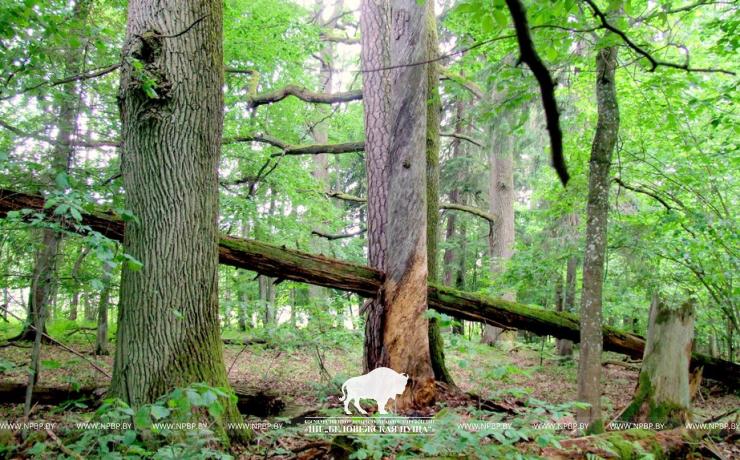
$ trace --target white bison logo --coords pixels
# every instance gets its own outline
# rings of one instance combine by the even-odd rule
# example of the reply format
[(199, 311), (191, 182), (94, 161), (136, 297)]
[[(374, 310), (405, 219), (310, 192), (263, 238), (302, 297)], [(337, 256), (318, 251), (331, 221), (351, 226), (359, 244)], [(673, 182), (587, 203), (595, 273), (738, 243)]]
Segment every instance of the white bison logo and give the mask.
[(360, 399), (374, 399), (378, 405), (378, 412), (381, 414), (386, 414), (385, 405), (390, 399), (395, 399), (396, 395), (402, 394), (405, 390), (408, 380), (408, 375), (404, 374), (400, 374), (389, 368), (381, 367), (375, 369), (367, 374), (361, 376), (348, 379), (342, 386), (342, 396), (339, 401), (345, 401), (345, 412), (350, 415), (349, 405), (350, 401), (354, 401), (354, 405), (363, 415), (368, 413), (360, 407)]

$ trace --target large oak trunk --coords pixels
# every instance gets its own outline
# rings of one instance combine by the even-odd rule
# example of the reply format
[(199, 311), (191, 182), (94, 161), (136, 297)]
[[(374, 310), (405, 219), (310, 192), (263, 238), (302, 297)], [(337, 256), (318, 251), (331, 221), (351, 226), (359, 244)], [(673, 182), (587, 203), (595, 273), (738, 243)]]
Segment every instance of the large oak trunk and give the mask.
[[(122, 121), (122, 171), (126, 207), (136, 215), (141, 223), (126, 226), (123, 250), (144, 264), (139, 272), (123, 267), (122, 275), (115, 360), (110, 392), (135, 406), (151, 402), (176, 388), (199, 382), (226, 387), (228, 383), (221, 348), (218, 320), (217, 263), (218, 171), (223, 119), (223, 99), (222, 2), (215, 0), (133, 0), (128, 7), (128, 25), (124, 43), (119, 102)], [(225, 400), (224, 420), (237, 421), (241, 419), (235, 404)]]
[(427, 309), (427, 273), (426, 158), (425, 154), (426, 122), (427, 71), (424, 65), (409, 65), (423, 62), (427, 55), (427, 3), (421, 5), (415, 0), (394, 0), (392, 6), (391, 66), (395, 67), (391, 72), (389, 175), (387, 240), (388, 244), (386, 276), (384, 285), (385, 307), (383, 330), (384, 353), (388, 354), (388, 367), (400, 373), (408, 373), (410, 387), (398, 400), (400, 408), (429, 405), (434, 399), (434, 382), (429, 353), (428, 322), (424, 315)]

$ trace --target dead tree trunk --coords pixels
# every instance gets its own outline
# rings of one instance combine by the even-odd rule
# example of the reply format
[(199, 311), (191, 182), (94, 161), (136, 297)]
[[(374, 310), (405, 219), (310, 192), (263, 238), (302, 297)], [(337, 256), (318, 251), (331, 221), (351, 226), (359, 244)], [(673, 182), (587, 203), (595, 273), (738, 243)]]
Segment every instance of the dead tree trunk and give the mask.
[(601, 394), (602, 316), (602, 291), (607, 239), (608, 199), (610, 180), (609, 174), (612, 155), (617, 139), (619, 128), (619, 113), (615, 82), (618, 47), (612, 46), (599, 49), (596, 59), (596, 91), (598, 106), (598, 117), (595, 135), (591, 150), (587, 212), (586, 246), (584, 256), (581, 308), (581, 340), (578, 373), (578, 401), (590, 404), (589, 408), (578, 410), (577, 416), (579, 423), (587, 424), (597, 432), (602, 430), (600, 399)]
[(385, 307), (383, 330), (384, 352), (388, 353), (388, 366), (397, 372), (409, 374), (409, 386), (404, 394), (398, 398), (398, 406), (402, 408), (428, 406), (435, 399), (434, 378), (429, 352), (428, 321), (424, 316), (427, 309), (427, 274), (426, 163), (425, 159), (427, 74), (425, 65), (409, 65), (425, 61), (428, 52), (427, 15), (428, 2), (420, 6), (416, 0), (392, 0), (392, 18), (391, 67), (395, 67), (391, 72), (389, 175), (387, 243), (392, 249), (387, 252), (387, 267), (384, 285)]
[(622, 415), (622, 419), (633, 422), (650, 422), (667, 424), (671, 427), (681, 426), (690, 420), (690, 397), (689, 370), (694, 334), (695, 317), (692, 302), (687, 302), (677, 309), (671, 309), (660, 301), (656, 292), (651, 303), (647, 338), (642, 368), (639, 375), (639, 382), (634, 398)]

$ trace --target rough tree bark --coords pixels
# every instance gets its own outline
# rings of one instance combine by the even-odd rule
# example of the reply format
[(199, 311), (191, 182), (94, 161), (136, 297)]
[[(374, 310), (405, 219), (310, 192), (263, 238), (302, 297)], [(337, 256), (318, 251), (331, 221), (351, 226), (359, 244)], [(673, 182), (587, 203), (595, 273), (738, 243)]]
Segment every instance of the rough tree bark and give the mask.
[[(514, 202), (516, 198), (513, 176), (513, 160), (514, 148), (513, 137), (509, 132), (511, 128), (511, 119), (515, 114), (510, 110), (506, 110), (497, 117), (491, 141), (489, 162), (490, 172), (490, 210), (494, 217), (493, 230), (489, 239), (490, 261), (490, 271), (492, 279), (500, 277), (505, 269), (505, 264), (514, 255), (515, 227)], [(516, 337), (515, 333), (487, 324), (481, 338), (481, 343), (492, 345), (501, 342), (513, 342)], [(515, 301), (516, 296), (515, 292), (508, 291), (503, 293), (503, 298), (510, 301)]]
[[(223, 119), (223, 87), (224, 83), (222, 38), (223, 4), (217, 0), (132, 0), (128, 7), (127, 29), (122, 52), (121, 80), (118, 97), (122, 123), (122, 172), (126, 207), (136, 215), (141, 223), (126, 226), (123, 250), (144, 264), (141, 270), (133, 271), (124, 266), (122, 274), (115, 359), (110, 394), (134, 406), (150, 403), (176, 388), (199, 382), (226, 387), (228, 383), (222, 354), (218, 317), (218, 233), (218, 171)], [(240, 423), (242, 419), (234, 402), (224, 399), (224, 412), (216, 428), (224, 429), (225, 421)], [(229, 436), (236, 441), (245, 441), (248, 433), (231, 431)], [(154, 95), (144, 86), (153, 84)], [(139, 70), (132, 63), (137, 61), (143, 66)]]
[(692, 302), (685, 302), (679, 309), (672, 309), (660, 302), (657, 291), (653, 296), (649, 316), (648, 335), (636, 393), (631, 403), (622, 414), (622, 419), (633, 422), (649, 422), (666, 424), (670, 427), (683, 426), (686, 422), (690, 422), (690, 402), (691, 396), (689, 380), (689, 371), (694, 335), (695, 317)]
[(617, 140), (619, 127), (619, 112), (615, 82), (618, 48), (614, 46), (599, 49), (596, 58), (596, 92), (598, 107), (598, 117), (595, 135), (591, 150), (588, 199), (587, 204), (586, 244), (584, 257), (581, 305), (581, 328), (580, 353), (578, 371), (578, 400), (590, 404), (589, 408), (577, 410), (578, 423), (587, 424), (592, 431), (603, 431), (600, 402), (601, 389), (602, 319), (602, 290), (607, 238), (608, 200), (610, 181), (609, 173), (612, 155)]
[[(439, 182), (440, 170), (439, 159), (440, 137), (440, 127), (442, 106), (439, 91), (439, 70), (437, 65), (427, 65), (426, 151), (427, 205), (427, 240), (428, 282), (439, 283), (439, 247), (438, 243), (440, 218), (439, 211)], [(429, 339), (431, 363), (435, 379), (445, 383), (455, 385), (445, 363), (444, 344), (438, 319), (430, 319), (429, 324)], [(427, 29), (428, 45), (427, 60), (435, 60), (439, 53), (439, 47), (436, 18), (434, 4), (430, 2), (427, 12)]]
[[(390, 0), (361, 0), (361, 52), (363, 87), (365, 143), (368, 195), (367, 210), (368, 260), (370, 267), (386, 272), (387, 239), (388, 153), (390, 136), (389, 127), (390, 87), (389, 82), (389, 72), (384, 69), (390, 65)], [(388, 365), (383, 356), (383, 330), (384, 306), (383, 291), (381, 290), (376, 298), (368, 302), (365, 307), (366, 316), (363, 367), (365, 372)]]
[(409, 65), (425, 61), (428, 52), (427, 15), (428, 2), (421, 5), (415, 0), (393, 0), (392, 8), (391, 63), (391, 84), (388, 215), (387, 242), (394, 249), (387, 252), (387, 266), (384, 287), (386, 304), (383, 331), (384, 353), (388, 353), (388, 367), (400, 373), (408, 373), (409, 386), (404, 394), (397, 399), (400, 408), (428, 406), (435, 399), (434, 378), (429, 352), (428, 321), (424, 316), (427, 309), (427, 273), (426, 163), (425, 159), (427, 74), (425, 65)]

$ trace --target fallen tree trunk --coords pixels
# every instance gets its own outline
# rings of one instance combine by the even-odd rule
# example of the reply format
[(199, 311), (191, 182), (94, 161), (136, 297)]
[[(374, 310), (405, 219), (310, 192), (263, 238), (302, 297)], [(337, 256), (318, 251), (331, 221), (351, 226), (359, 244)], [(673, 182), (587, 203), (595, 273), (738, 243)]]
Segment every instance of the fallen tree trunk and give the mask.
[[(237, 406), (242, 414), (263, 417), (278, 415), (285, 407), (283, 400), (278, 396), (269, 392), (236, 384), (232, 386), (237, 397)], [(107, 387), (84, 387), (74, 390), (67, 386), (42, 386), (36, 385), (33, 391), (33, 404), (50, 405), (57, 406), (68, 401), (87, 400), (96, 405), (103, 400), (107, 393)], [(21, 404), (25, 401), (26, 384), (0, 383), (0, 401), (4, 404)]]
[[(382, 284), (383, 274), (375, 269), (343, 261), (244, 238), (237, 238), (221, 235), (219, 239), (219, 253), (220, 263), (256, 272), (266, 276), (308, 283), (356, 293), (364, 297), (373, 297)], [(580, 325), (578, 316), (570, 313), (550, 311), (435, 285), (430, 285), (428, 295), (429, 306), (442, 313), (453, 315), (458, 318), (490, 324), (500, 327), (522, 329), (541, 335), (570, 340), (576, 343), (580, 341)], [(740, 364), (693, 353), (691, 367), (704, 366), (704, 377), (721, 381), (733, 388), (740, 388)], [(645, 339), (638, 335), (607, 326), (603, 327), (604, 350), (625, 354), (634, 358), (642, 358), (645, 346)], [(26, 209), (52, 214), (53, 207), (44, 211), (44, 197), (0, 189), (0, 217), (5, 217), (9, 211), (18, 211)], [(92, 211), (83, 216), (82, 224), (112, 239), (122, 240), (124, 232), (124, 223), (121, 217), (109, 212)]]

